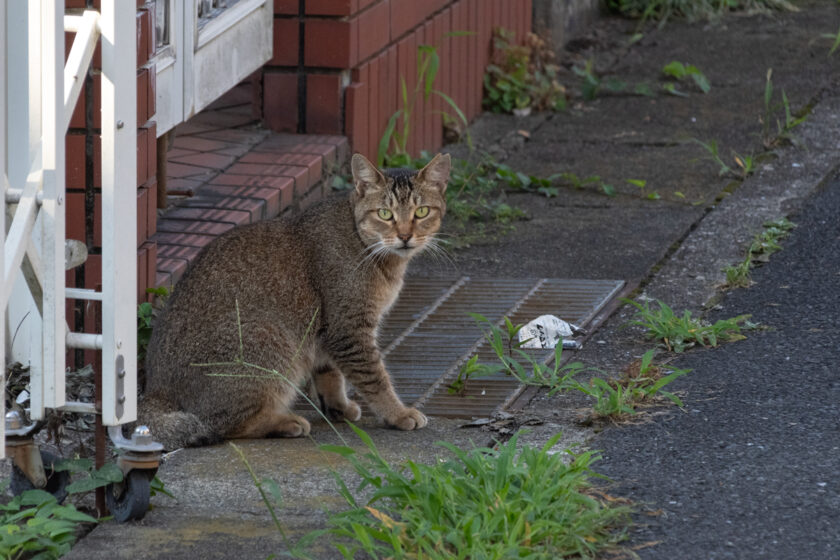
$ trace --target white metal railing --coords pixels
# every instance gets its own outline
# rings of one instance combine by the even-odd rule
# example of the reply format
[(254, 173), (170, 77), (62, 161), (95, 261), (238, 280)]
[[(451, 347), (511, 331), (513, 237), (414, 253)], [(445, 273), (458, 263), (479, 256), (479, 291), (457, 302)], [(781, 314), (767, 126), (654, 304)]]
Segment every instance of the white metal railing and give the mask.
[[(0, 268), (3, 272), (0, 296), (4, 318), (0, 324), (0, 366), (14, 360), (30, 364), (30, 415), (33, 420), (43, 419), (46, 408), (94, 412), (94, 404), (66, 402), (65, 381), (65, 354), (67, 347), (102, 350), (102, 422), (109, 427), (136, 420), (136, 52), (135, 3), (118, 0), (102, 0), (102, 12), (86, 11), (80, 15), (64, 15), (63, 1), (39, 0), (10, 8), (7, 2), (0, 3), (0, 28), (5, 38), (0, 43), (11, 54), (16, 45), (26, 45), (27, 56), (8, 56), (0, 49), (0, 108), (0, 169), (4, 194), (4, 212), (0, 214)], [(99, 37), (102, 51), (101, 92), (102, 292), (65, 287), (65, 166), (64, 139)], [(65, 298), (101, 301), (103, 333), (71, 333), (65, 318)], [(25, 355), (10, 344), (9, 327), (26, 320), (38, 322), (39, 340), (29, 346)], [(23, 177), (17, 158), (6, 157), (12, 140), (28, 139), (28, 171), (18, 185), (15, 177)], [(31, 302), (29, 310), (14, 294), (23, 278)], [(64, 30), (77, 33), (64, 66)], [(9, 16), (12, 10), (28, 24), (22, 27)], [(3, 452), (4, 423), (0, 420), (0, 457)], [(11, 90), (4, 86), (11, 83), (29, 85)], [(28, 118), (22, 120), (17, 113), (25, 108)]]
[[(5, 197), (10, 187), (8, 179), (6, 160), (6, 138), (7, 134), (6, 111), (6, 70), (5, 65), (0, 73), (0, 188), (4, 193), (3, 204), (4, 208), (0, 215), (0, 241), (4, 241), (6, 229), (5, 220)], [(0, 420), (0, 424), (4, 424), (5, 410), (5, 402), (6, 332), (5, 304), (2, 305), (3, 314), (0, 318), (0, 367), (4, 368), (0, 381)], [(7, 26), (6, 9), (5, 3), (0, 8), (0, 28), (5, 38)], [(7, 60), (5, 39), (0, 38), (0, 61)], [(5, 247), (0, 252), (0, 269), (3, 273), (4, 284), (5, 286)], [(0, 429), (0, 439), (5, 440), (5, 424)], [(0, 446), (0, 456), (5, 456), (5, 444)], [(0, 288), (0, 292), (5, 300), (5, 288)], [(0, 444), (6, 443), (0, 440)]]

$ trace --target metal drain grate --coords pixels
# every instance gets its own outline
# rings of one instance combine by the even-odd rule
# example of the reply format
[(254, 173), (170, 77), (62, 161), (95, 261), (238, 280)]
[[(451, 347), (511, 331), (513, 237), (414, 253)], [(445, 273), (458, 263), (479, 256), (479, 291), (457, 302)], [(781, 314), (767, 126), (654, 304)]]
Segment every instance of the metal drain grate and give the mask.
[[(471, 379), (463, 395), (450, 395), (447, 388), (456, 378), (460, 368), (476, 352), (481, 362), (492, 363), (498, 359), (485, 341), (481, 329), (468, 313), (478, 313), (497, 325), (507, 316), (515, 323), (525, 323), (543, 314), (552, 314), (590, 330), (609, 314), (603, 311), (625, 286), (624, 281), (553, 279), (483, 279), (463, 277), (455, 279), (408, 279), (398, 301), (380, 329), (379, 342), (396, 391), (404, 402), (420, 408), (429, 415), (466, 418), (489, 415), (513, 403), (523, 387), (513, 378), (502, 374)], [(554, 355), (551, 350), (532, 350), (533, 359), (547, 361)], [(300, 400), (296, 406), (301, 412), (310, 408)]]
[[(479, 313), (495, 324), (507, 316), (516, 323), (523, 323), (543, 314), (552, 314), (586, 328), (598, 314), (619, 292), (624, 285), (623, 281), (548, 279), (482, 279), (463, 277), (458, 279), (409, 279), (380, 332), (380, 345), (396, 389), (403, 401), (423, 409), (427, 414), (454, 417), (486, 416), (510, 402), (520, 389), (519, 384), (510, 376), (500, 375), (469, 380), (465, 395), (450, 395), (446, 388), (457, 377), (460, 366), (477, 352), (481, 361), (491, 362), (497, 359), (484, 340), (482, 332), (468, 313)], [(549, 359), (553, 351), (536, 351), (535, 359)]]

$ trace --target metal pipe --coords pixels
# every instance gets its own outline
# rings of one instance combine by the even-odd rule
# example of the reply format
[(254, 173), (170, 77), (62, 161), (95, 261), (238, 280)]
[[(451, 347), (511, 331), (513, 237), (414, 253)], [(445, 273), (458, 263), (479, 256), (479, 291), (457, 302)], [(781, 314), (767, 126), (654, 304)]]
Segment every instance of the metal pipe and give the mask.
[[(5, 196), (5, 200), (7, 204), (19, 204), (23, 193), (23, 189), (14, 188), (10, 188), (6, 190)], [(43, 201), (44, 194), (43, 191), (38, 191), (35, 196), (36, 204), (41, 205)]]
[(64, 412), (69, 412), (85, 414), (95, 414), (97, 413), (95, 405), (92, 403), (72, 401), (67, 401), (64, 406), (60, 407), (60, 410)]
[[(100, 469), (105, 463), (106, 439), (106, 431), (102, 422), (102, 395), (103, 391), (102, 378), (103, 367), (102, 352), (96, 352), (94, 363), (94, 382), (95, 386), (94, 405), (96, 410), (95, 421), (95, 468)], [(95, 490), (95, 505), (97, 512), (100, 517), (107, 515), (108, 511), (105, 500), (105, 487), (100, 487)], [(96, 332), (102, 332), (103, 323), (102, 316), (103, 308), (101, 302), (95, 311), (94, 325)], [(97, 286), (100, 290), (102, 286)]]
[(66, 335), (66, 343), (67, 347), (74, 348), (92, 350), (101, 350), (103, 346), (103, 336), (99, 334), (68, 332)]
[(67, 299), (78, 299), (92, 301), (102, 301), (102, 293), (94, 290), (78, 288), (66, 288), (65, 292)]

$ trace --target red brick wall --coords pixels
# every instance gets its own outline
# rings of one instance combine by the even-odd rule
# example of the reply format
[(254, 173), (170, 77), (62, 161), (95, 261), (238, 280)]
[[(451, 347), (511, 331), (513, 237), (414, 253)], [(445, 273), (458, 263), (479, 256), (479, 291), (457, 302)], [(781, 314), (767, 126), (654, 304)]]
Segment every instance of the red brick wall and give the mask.
[[(373, 158), (390, 116), (400, 107), (400, 77), (404, 78), (410, 92), (416, 85), (417, 46), (438, 44), (441, 64), (435, 86), (453, 98), (469, 120), (478, 115), (481, 109), (483, 71), (489, 61), (492, 29), (500, 26), (515, 31), (518, 39), (531, 29), (531, 0), (306, 0), (304, 13), (300, 13), (298, 0), (275, 0), (274, 55), (263, 71), (263, 118), (268, 127), (278, 131), (332, 134), (344, 134), (350, 137), (353, 149)], [(412, 132), (408, 147), (412, 153), (439, 148), (442, 144), (442, 116), (437, 112), (448, 108), (438, 96), (424, 101), (421, 96), (412, 115)], [(445, 37), (454, 31), (473, 31), (475, 35), (464, 37)]]
[[(82, 89), (66, 138), (66, 195), (67, 201), (66, 238), (84, 241), (88, 243), (89, 257), (84, 265), (67, 273), (66, 286), (101, 289), (101, 239), (100, 194), (101, 190), (100, 91), (101, 48), (97, 47), (92, 64), (92, 100), (90, 113), (86, 115), (86, 88)], [(148, 62), (154, 48), (153, 40), (154, 12), (144, 8), (145, 1), (138, 0), (137, 21), (137, 172), (136, 185), (125, 184), (125, 188), (136, 188), (138, 200), (137, 248), (138, 264), (137, 301), (147, 300), (146, 288), (155, 286), (156, 244), (147, 240), (156, 230), (156, 155), (156, 129), (153, 117), (155, 113), (155, 66)], [(72, 330), (84, 326), (85, 332), (95, 332), (94, 313), (90, 303), (77, 307), (76, 301), (68, 300), (67, 305), (67, 320)], [(68, 12), (84, 8), (89, 4), (84, 0), (66, 0), (65, 5)], [(74, 33), (65, 33), (65, 56), (69, 55)], [(92, 352), (86, 352), (85, 363), (93, 361)], [(87, 208), (86, 198), (93, 199), (93, 208)], [(94, 0), (91, 7), (99, 10), (99, 0)], [(93, 218), (90, 226), (86, 218)]]

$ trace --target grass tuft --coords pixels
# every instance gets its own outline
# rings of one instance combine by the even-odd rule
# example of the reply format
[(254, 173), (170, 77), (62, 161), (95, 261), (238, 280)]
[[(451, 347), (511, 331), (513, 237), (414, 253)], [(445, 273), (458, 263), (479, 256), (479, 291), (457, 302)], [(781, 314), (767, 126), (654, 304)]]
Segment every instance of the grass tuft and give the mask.
[(679, 353), (696, 345), (707, 347), (716, 347), (721, 342), (730, 342), (745, 339), (741, 329), (751, 329), (757, 326), (749, 321), (750, 315), (741, 315), (733, 318), (718, 320), (713, 325), (693, 317), (690, 311), (686, 310), (680, 317), (664, 302), (657, 300), (658, 309), (651, 309), (649, 301), (642, 304), (622, 297), (622, 301), (635, 307), (637, 311), (635, 319), (629, 323), (646, 328), (646, 337), (660, 341), (667, 350)]
[(772, 254), (781, 249), (780, 241), (787, 236), (796, 225), (785, 218), (763, 223), (764, 230), (760, 233), (755, 235), (742, 261), (734, 265), (728, 266), (723, 269), (726, 279), (723, 289), (745, 288), (752, 285), (751, 269), (758, 264), (767, 262)]
[(598, 477), (590, 468), (600, 457), (592, 451), (555, 453), (551, 450), (561, 436), (557, 434), (541, 448), (518, 444), (518, 433), (506, 443), (490, 448), (477, 447), (466, 451), (443, 441), (439, 445), (449, 451), (452, 457), (429, 466), (408, 460), (403, 466), (394, 466), (384, 459), (365, 432), (352, 426), (367, 448), (361, 453), (347, 446), (321, 446), (323, 450), (340, 454), (348, 460), (362, 481), (357, 491), (372, 489), (371, 497), (363, 502), (344, 485), (341, 491), (351, 509), (330, 517), (330, 529), (308, 536), (311, 541), (327, 534), (337, 539), (335, 546), (345, 558), (357, 558), (361, 552), (372, 558), (418, 558), (441, 559), (508, 558), (546, 559), (563, 558), (592, 558), (616, 548), (625, 537), (624, 527), (629, 523), (630, 507), (606, 498), (591, 489), (591, 479)]

